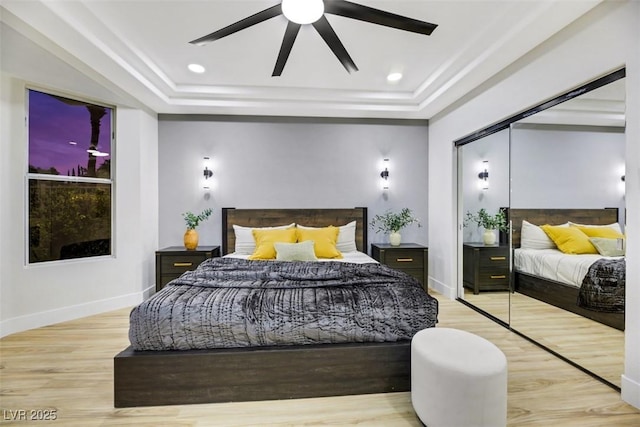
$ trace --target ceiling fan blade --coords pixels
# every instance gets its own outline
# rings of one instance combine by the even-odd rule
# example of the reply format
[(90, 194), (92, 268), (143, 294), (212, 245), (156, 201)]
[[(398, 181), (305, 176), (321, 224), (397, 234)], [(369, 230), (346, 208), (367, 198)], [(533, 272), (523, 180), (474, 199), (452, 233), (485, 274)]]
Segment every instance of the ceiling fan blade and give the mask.
[(273, 72), (272, 77), (281, 75), (288, 58), (293, 46), (295, 40), (301, 26), (302, 25), (289, 21), (287, 26), (279, 54)]
[(282, 8), (280, 3), (271, 7), (223, 28), (212, 33), (197, 39), (190, 42), (191, 44), (202, 45), (222, 38), (274, 17), (282, 14)]
[(436, 24), (425, 22), (362, 5), (343, 0), (327, 0), (325, 3), (325, 13), (333, 14), (367, 22), (421, 34), (430, 35), (437, 26)]
[(324, 15), (321, 18), (312, 24), (348, 72), (358, 71), (357, 67), (328, 21)]

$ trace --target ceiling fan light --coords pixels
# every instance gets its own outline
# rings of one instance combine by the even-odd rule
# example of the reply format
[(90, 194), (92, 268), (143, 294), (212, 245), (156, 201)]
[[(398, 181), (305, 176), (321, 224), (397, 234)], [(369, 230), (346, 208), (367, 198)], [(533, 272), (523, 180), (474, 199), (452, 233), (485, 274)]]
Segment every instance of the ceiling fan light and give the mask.
[(284, 15), (288, 20), (298, 24), (311, 24), (321, 18), (324, 12), (324, 4), (322, 0), (282, 0), (282, 11)]

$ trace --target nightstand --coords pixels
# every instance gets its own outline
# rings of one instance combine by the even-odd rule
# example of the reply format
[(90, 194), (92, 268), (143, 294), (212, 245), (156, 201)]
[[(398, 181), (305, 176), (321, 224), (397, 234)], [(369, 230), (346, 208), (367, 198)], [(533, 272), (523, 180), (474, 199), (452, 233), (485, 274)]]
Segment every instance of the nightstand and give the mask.
[(371, 246), (372, 257), (379, 262), (395, 269), (405, 272), (419, 280), (422, 284), (426, 292), (428, 289), (427, 281), (428, 273), (428, 247), (413, 243), (404, 243), (397, 246), (393, 246), (389, 244), (377, 243), (373, 243)]
[(189, 270), (193, 270), (206, 259), (220, 256), (220, 246), (199, 246), (194, 250), (188, 250), (181, 246), (172, 246), (156, 251), (156, 291), (160, 290), (170, 281), (178, 277), (185, 272)]
[(508, 245), (486, 245), (482, 243), (468, 242), (463, 244), (463, 286), (473, 290), (474, 295), (482, 291), (502, 291), (509, 290), (509, 249)]

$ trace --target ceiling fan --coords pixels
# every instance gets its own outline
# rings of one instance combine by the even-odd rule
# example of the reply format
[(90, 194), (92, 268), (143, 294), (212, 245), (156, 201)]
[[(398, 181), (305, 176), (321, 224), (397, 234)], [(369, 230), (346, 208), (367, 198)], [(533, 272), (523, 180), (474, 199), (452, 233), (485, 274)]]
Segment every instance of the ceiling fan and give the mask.
[(358, 71), (357, 67), (328, 21), (324, 14), (327, 13), (407, 31), (421, 34), (430, 35), (438, 25), (402, 16), (381, 10), (343, 0), (282, 0), (282, 2), (221, 29), (190, 42), (197, 45), (203, 45), (227, 36), (282, 14), (289, 20), (278, 57), (273, 71), (272, 76), (280, 76), (283, 70), (301, 26), (311, 24), (318, 32), (348, 72)]

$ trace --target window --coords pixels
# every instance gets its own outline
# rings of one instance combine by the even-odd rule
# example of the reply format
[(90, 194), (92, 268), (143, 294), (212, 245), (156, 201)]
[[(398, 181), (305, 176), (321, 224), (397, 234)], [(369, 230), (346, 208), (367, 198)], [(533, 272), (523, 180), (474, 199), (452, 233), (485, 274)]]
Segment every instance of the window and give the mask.
[(112, 227), (112, 187), (113, 109), (79, 100), (62, 97), (28, 89), (28, 262), (33, 263), (107, 255), (111, 255)]

